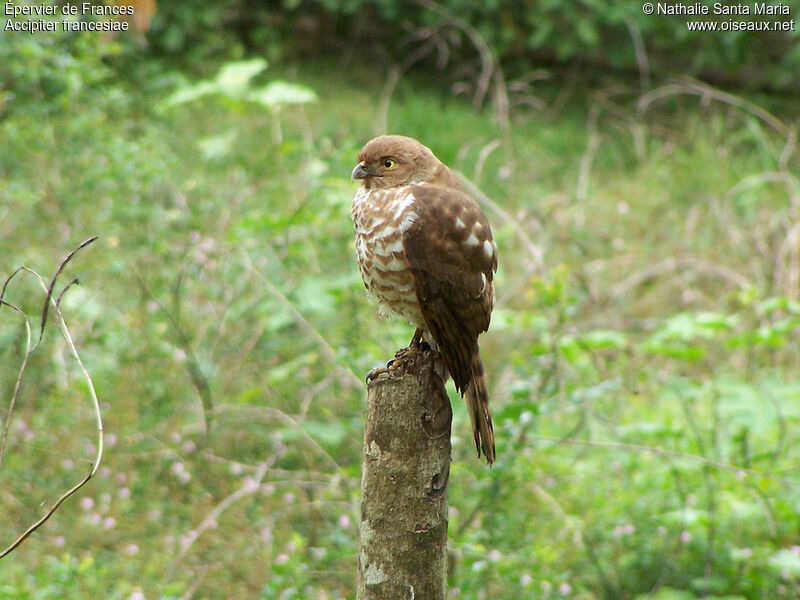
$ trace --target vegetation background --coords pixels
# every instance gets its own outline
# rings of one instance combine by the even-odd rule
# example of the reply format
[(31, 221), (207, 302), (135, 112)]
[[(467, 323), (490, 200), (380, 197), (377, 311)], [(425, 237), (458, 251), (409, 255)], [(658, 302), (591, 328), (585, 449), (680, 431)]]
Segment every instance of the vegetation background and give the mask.
[[(465, 599), (788, 599), (800, 596), (800, 150), (800, 40), (798, 32), (688, 32), (686, 16), (646, 16), (639, 1), (291, 0), (270, 3), (132, 0), (136, 12), (127, 35), (0, 32), (0, 274), (26, 264), (48, 281), (68, 252), (93, 235), (101, 236), (69, 262), (55, 292), (75, 277), (59, 307), (98, 394), (105, 426), (105, 453), (96, 475), (0, 564), (0, 598), (141, 599), (236, 598), (333, 600), (354, 597), (365, 374), (411, 338), (407, 323), (377, 321), (360, 282), (352, 247), (350, 172), (361, 144), (385, 130), (418, 137), (468, 180), (490, 218), (500, 250), (497, 305), (490, 332), (482, 338), (498, 441), (498, 462), (491, 470), (474, 457), (462, 401), (456, 397), (450, 501), (450, 596)], [(90, 470), (98, 442), (90, 388), (50, 312), (43, 340), (27, 361), (18, 395), (14, 390), (26, 353), (26, 322), (37, 340), (45, 294), (35, 276), (23, 270), (7, 283), (0, 308), (0, 547), (8, 546)], [(785, 16), (707, 16), (713, 22), (798, 19), (800, 4), (794, 1)]]

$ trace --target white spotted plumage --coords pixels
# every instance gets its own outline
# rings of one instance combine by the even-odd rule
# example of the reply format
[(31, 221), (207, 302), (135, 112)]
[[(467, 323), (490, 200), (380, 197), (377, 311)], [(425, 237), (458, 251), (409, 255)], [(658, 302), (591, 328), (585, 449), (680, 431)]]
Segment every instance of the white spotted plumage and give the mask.
[(496, 453), (485, 373), (478, 346), (478, 337), (488, 329), (494, 301), (493, 277), (497, 267), (497, 250), (488, 221), (478, 205), (451, 171), (426, 147), (414, 139), (401, 136), (379, 136), (363, 146), (351, 176), (362, 182), (353, 200), (352, 214), (355, 225), (355, 245), (362, 278), (370, 296), (376, 300), (381, 315), (400, 315), (417, 328), (411, 346), (426, 342), (438, 352), (437, 371), (452, 378), (457, 389), (465, 399), (478, 455), (484, 454), (489, 465), (494, 462)]
[(418, 304), (415, 300), (414, 283), (408, 264), (404, 256), (402, 235), (415, 221), (416, 215), (413, 211), (415, 199), (413, 194), (386, 194), (374, 191), (370, 192), (361, 188), (356, 194), (353, 201), (351, 212), (355, 227), (355, 244), (361, 276), (369, 295), (378, 303), (379, 311), (383, 316), (400, 315), (417, 328), (424, 323)]

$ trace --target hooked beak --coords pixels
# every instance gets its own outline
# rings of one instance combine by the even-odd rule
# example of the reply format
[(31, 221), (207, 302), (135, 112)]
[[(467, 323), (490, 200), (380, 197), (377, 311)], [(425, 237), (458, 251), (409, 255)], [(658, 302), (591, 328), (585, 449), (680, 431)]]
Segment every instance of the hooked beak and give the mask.
[(363, 179), (369, 176), (370, 174), (367, 169), (365, 163), (362, 161), (356, 165), (351, 174), (351, 181), (358, 179)]

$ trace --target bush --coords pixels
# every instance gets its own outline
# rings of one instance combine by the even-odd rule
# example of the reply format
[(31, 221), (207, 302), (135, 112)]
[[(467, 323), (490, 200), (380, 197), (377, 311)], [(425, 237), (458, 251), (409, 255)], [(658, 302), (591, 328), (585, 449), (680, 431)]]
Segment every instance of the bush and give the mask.
[[(693, 17), (643, 14), (641, 2), (592, 0), (573, 2), (513, 0), (507, 2), (476, 0), (418, 0), (413, 3), (399, 3), (389, 0), (286, 0), (279, 5), (253, 7), (242, 2), (227, 3), (224, 8), (191, 0), (184, 0), (163, 6), (151, 36), (159, 51), (190, 52), (196, 57), (201, 49), (192, 41), (202, 34), (209, 56), (236, 48), (242, 52), (256, 52), (275, 59), (282, 54), (325, 54), (329, 49), (380, 48), (379, 52), (355, 52), (353, 56), (369, 56), (379, 60), (382, 66), (401, 63), (417, 50), (416, 46), (438, 38), (431, 47), (430, 58), (454, 58), (464, 66), (474, 65), (477, 58), (474, 46), (464, 34), (464, 25), (474, 28), (514, 77), (540, 65), (582, 67), (585, 75), (599, 69), (633, 74), (645, 67), (656, 82), (674, 74), (689, 74), (720, 84), (787, 91), (800, 89), (795, 73), (800, 67), (800, 32), (745, 31), (689, 32), (686, 22)], [(786, 2), (790, 15), (738, 17), (747, 20), (788, 21), (800, 11), (800, 1)], [(713, 2), (704, 3), (712, 9), (705, 19), (726, 22), (735, 17), (714, 15)], [(636, 46), (640, 42), (644, 54), (637, 55)], [(227, 43), (220, 41), (227, 33)]]

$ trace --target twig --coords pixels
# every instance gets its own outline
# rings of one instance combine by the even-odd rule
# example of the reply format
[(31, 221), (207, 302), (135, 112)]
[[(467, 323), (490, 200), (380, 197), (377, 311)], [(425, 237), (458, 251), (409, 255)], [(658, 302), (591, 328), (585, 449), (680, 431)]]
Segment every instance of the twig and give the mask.
[(94, 236), (81, 243), (78, 247), (71, 251), (58, 267), (52, 278), (49, 286), (45, 286), (43, 281), (41, 282), (46, 291), (47, 295), (42, 312), (39, 341), (41, 341), (44, 331), (49, 307), (54, 287), (59, 276), (67, 264), (74, 256), (78, 251), (92, 243), (98, 239), (98, 236)]
[(323, 336), (311, 325), (286, 296), (268, 279), (254, 267), (250, 259), (249, 255), (245, 252), (243, 256), (247, 268), (253, 272), (269, 289), (279, 300), (282, 304), (288, 308), (293, 315), (300, 326), (309, 334), (318, 341), (324, 354), (344, 372), (345, 372), (357, 388), (362, 388), (365, 384), (363, 380), (359, 377), (348, 367), (342, 366), (340, 358)]
[(474, 169), (474, 176), (476, 181), (479, 181), (481, 177), (484, 165), (489, 156), (495, 149), (501, 145), (500, 140), (494, 139), (485, 145), (478, 155)]
[(633, 444), (617, 442), (601, 442), (549, 436), (535, 435), (530, 437), (531, 441), (548, 442), (559, 444), (593, 447), (632, 452), (640, 452), (686, 460), (713, 467), (717, 469), (746, 474), (755, 477), (760, 477), (792, 487), (797, 486), (797, 481), (783, 478), (753, 469), (706, 458), (707, 457), (682, 452), (658, 446), (650, 446), (643, 444)]
[[(53, 290), (59, 276), (66, 265), (78, 251), (97, 240), (99, 236), (93, 236), (82, 243), (67, 255), (57, 269), (52, 278), (49, 286), (45, 286), (44, 281), (36, 272), (24, 266), (18, 268), (6, 279), (0, 292), (0, 309), (4, 305), (14, 310), (23, 318), (26, 329), (26, 353), (19, 371), (9, 408), (5, 425), (0, 443), (0, 466), (1, 468), (5, 452), (7, 439), (11, 418), (20, 390), (23, 377), (31, 354), (37, 349), (43, 338), (48, 312)], [(8, 286), (17, 274), (24, 271), (28, 272), (37, 277), (47, 293), (41, 314), (40, 332), (36, 343), (31, 347), (31, 330), (29, 321), (23, 310), (3, 300)], [(68, 287), (78, 280), (73, 280), (58, 296), (56, 304), (60, 303), (61, 298)]]
[(535, 482), (532, 484), (534, 493), (542, 503), (550, 507), (552, 512), (565, 522), (566, 526), (572, 529), (573, 533), (573, 545), (579, 550), (584, 549), (585, 545), (584, 532), (585, 527), (583, 522), (579, 517), (575, 517), (568, 514), (557, 500), (543, 488)]
[(14, 550), (28, 537), (54, 514), (61, 504), (70, 496), (87, 483), (96, 470), (93, 468), (91, 472), (86, 475), (81, 481), (72, 488), (60, 496), (53, 506), (38, 520), (34, 523), (24, 532), (10, 545), (0, 553), (0, 559), (4, 558)]
[[(18, 376), (0, 449), (0, 464), (4, 453), (9, 424), (14, 405), (18, 397), (21, 383), (30, 355), (37, 348), (43, 337), (47, 321), (47, 316), (51, 303), (56, 319), (57, 325), (73, 357), (79, 365), (87, 384), (95, 412), (98, 435), (96, 456), (87, 475), (73, 487), (62, 494), (43, 516), (29, 527), (0, 554), (0, 559), (8, 555), (54, 514), (61, 504), (90, 480), (96, 473), (102, 460), (104, 448), (104, 433), (100, 405), (92, 379), (81, 359), (60, 308), (60, 302), (65, 291), (78, 281), (74, 279), (53, 299), (53, 291), (59, 275), (76, 253), (96, 240), (96, 235), (81, 244), (66, 256), (57, 269), (48, 286), (36, 271), (24, 267), (18, 269), (6, 281), (0, 294), (0, 307), (4, 305), (9, 306), (25, 319), (27, 337), (26, 354)], [(42, 317), (39, 338), (36, 344), (32, 347), (30, 325), (27, 318), (21, 310), (2, 300), (9, 282), (20, 270), (25, 270), (36, 277), (46, 294), (45, 302), (42, 311)]]
[(227, 496), (214, 507), (203, 520), (200, 525), (189, 532), (181, 543), (181, 549), (178, 555), (174, 560), (173, 571), (182, 561), (190, 549), (200, 536), (204, 532), (215, 527), (219, 516), (232, 505), (248, 496), (264, 492), (271, 492), (277, 485), (286, 485), (295, 487), (314, 488), (325, 486), (329, 482), (321, 481), (291, 480), (273, 481), (262, 483), (263, 478), (267, 471), (266, 466), (256, 474), (252, 481)]
[(794, 122), (789, 128), (784, 147), (778, 160), (778, 166), (781, 171), (787, 171), (789, 158), (796, 152), (797, 148), (798, 123)]
[(245, 412), (256, 415), (268, 414), (273, 415), (297, 428), (312, 445), (317, 450), (328, 460), (337, 472), (341, 471), (341, 467), (331, 455), (312, 437), (300, 423), (289, 415), (273, 407), (236, 404), (226, 404), (217, 407), (214, 411), (220, 414), (228, 410)]
[(481, 71), (476, 82), (473, 97), (473, 108), (480, 109), (494, 77), (496, 82), (495, 89), (495, 100), (497, 115), (502, 129), (507, 132), (510, 130), (509, 112), (509, 103), (504, 78), (495, 54), (478, 30), (469, 23), (442, 6), (431, 0), (414, 0), (416, 4), (447, 19), (450, 23), (465, 33), (478, 52), (481, 62)]
[(649, 69), (649, 65), (642, 36), (635, 22), (631, 17), (625, 18), (625, 23), (631, 37), (633, 45), (640, 77), (640, 85), (643, 91), (650, 87)]
[(749, 176), (745, 178), (728, 190), (727, 194), (730, 199), (743, 191), (750, 188), (767, 183), (784, 183), (792, 199), (792, 206), (796, 209), (800, 203), (800, 182), (797, 177), (786, 171), (777, 171), (773, 172), (764, 172)]
[(184, 537), (179, 554), (175, 559), (175, 565), (179, 564), (186, 555), (194, 543), (204, 531), (214, 527), (219, 516), (230, 506), (239, 500), (255, 493), (259, 492), (261, 488), (260, 484), (267, 470), (267, 465), (262, 465), (256, 474), (251, 484), (243, 486), (225, 498), (212, 509), (210, 513), (206, 516), (199, 526), (193, 529)]
[(685, 268), (726, 279), (741, 289), (749, 289), (752, 285), (749, 280), (739, 273), (727, 267), (708, 261), (691, 257), (683, 258), (669, 258), (629, 277), (611, 287), (608, 292), (608, 296), (617, 297), (623, 295), (631, 289), (659, 276)]
[(397, 84), (402, 76), (415, 64), (430, 53), (434, 47), (438, 47), (435, 37), (436, 34), (443, 25), (442, 23), (437, 27), (426, 31), (420, 36), (426, 41), (419, 48), (402, 62), (400, 66), (391, 68), (387, 76), (381, 95), (379, 103), (378, 114), (375, 127), (373, 132), (376, 136), (387, 132), (388, 124), (388, 115), (392, 95)]
[(599, 117), (600, 111), (596, 104), (593, 104), (589, 112), (587, 127), (588, 131), (588, 138), (587, 147), (581, 159), (576, 189), (576, 201), (581, 204), (586, 201), (590, 178), (592, 165), (596, 152), (600, 145), (600, 136), (597, 130), (597, 122)]
[(8, 434), (11, 420), (20, 391), (23, 377), (29, 359), (32, 353), (31, 344), (32, 338), (32, 334), (29, 320), (24, 313), (17, 307), (2, 300), (2, 294), (0, 294), (0, 307), (7, 306), (19, 314), (23, 319), (26, 331), (26, 352), (19, 370), (6, 418), (0, 443), (0, 466), (1, 468), (5, 453)]
[(677, 81), (658, 88), (642, 96), (637, 103), (640, 111), (647, 110), (650, 105), (665, 98), (677, 95), (695, 95), (704, 100), (715, 100), (736, 107), (749, 113), (766, 123), (785, 137), (789, 135), (790, 129), (780, 120), (764, 109), (757, 105), (732, 94), (723, 92), (690, 77), (681, 77)]
[(183, 273), (180, 274), (173, 293), (174, 310), (168, 309), (153, 293), (139, 272), (134, 269), (134, 275), (141, 289), (156, 305), (164, 313), (174, 329), (180, 349), (185, 353), (186, 357), (185, 365), (191, 382), (200, 399), (200, 406), (202, 410), (203, 435), (208, 436), (213, 426), (213, 416), (214, 400), (211, 385), (203, 370), (199, 359), (190, 340), (181, 323), (180, 314), (180, 289)]

